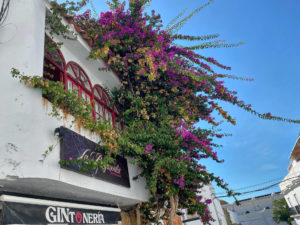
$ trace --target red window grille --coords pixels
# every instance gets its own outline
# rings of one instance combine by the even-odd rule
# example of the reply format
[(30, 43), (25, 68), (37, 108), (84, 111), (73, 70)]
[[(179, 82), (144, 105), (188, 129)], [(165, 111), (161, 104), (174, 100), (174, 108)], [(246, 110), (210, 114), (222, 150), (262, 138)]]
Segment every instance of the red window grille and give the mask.
[(94, 93), (95, 103), (95, 113), (96, 119), (100, 119), (102, 121), (109, 121), (113, 126), (115, 123), (115, 115), (110, 105), (111, 100), (106, 92), (101, 86), (97, 84), (97, 85), (94, 86)]
[(82, 97), (85, 100), (91, 103), (92, 99), (92, 86), (90, 81), (88, 77), (84, 71), (77, 63), (73, 62), (69, 62), (67, 65), (66, 77), (66, 81), (65, 85), (67, 89), (72, 91), (77, 90), (78, 96)]
[(62, 53), (61, 52), (57, 46), (54, 41), (52, 41), (46, 34), (45, 37), (45, 41), (44, 62), (44, 66), (43, 77), (50, 80), (63, 82), (64, 80), (64, 73), (66, 66), (65, 60)]
[(92, 89), (92, 85), (88, 76), (82, 68), (76, 63), (71, 61), (66, 64), (63, 55), (55, 43), (46, 34), (45, 39), (44, 69), (44, 78), (49, 80), (63, 82), (66, 90), (75, 91), (82, 98), (90, 103), (94, 107), (94, 111), (93, 116), (95, 120), (106, 121), (110, 122), (113, 126), (121, 130), (123, 129), (123, 125), (115, 119), (121, 115), (115, 105), (111, 106), (111, 101), (109, 96), (105, 90), (97, 83)]

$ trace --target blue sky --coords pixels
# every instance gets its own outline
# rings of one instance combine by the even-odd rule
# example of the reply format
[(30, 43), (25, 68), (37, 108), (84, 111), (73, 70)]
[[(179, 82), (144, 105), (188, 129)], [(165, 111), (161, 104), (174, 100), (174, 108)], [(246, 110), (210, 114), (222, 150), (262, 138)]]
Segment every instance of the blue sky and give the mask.
[[(179, 33), (193, 35), (203, 35), (217, 33), (221, 35), (220, 39), (235, 43), (244, 40), (245, 44), (236, 48), (211, 49), (199, 51), (200, 54), (213, 57), (225, 65), (232, 67), (231, 74), (254, 78), (254, 82), (248, 82), (232, 80), (227, 80), (226, 84), (230, 89), (238, 91), (238, 96), (254, 107), (257, 111), (265, 113), (270, 112), (275, 115), (297, 119), (300, 119), (300, 103), (299, 99), (300, 69), (300, 0), (253, 0), (249, 1), (233, 0), (217, 0), (214, 3), (192, 18)], [(223, 138), (219, 143), (224, 145), (219, 151), (220, 157), (225, 159), (224, 164), (217, 164), (208, 160), (207, 165), (208, 169), (223, 178), (231, 188), (235, 189), (268, 181), (286, 175), (289, 162), (289, 155), (300, 132), (300, 125), (291, 124), (280, 122), (262, 120), (234, 106), (223, 104), (224, 109), (228, 110), (237, 121), (237, 126), (222, 124), (223, 132), (231, 133), (232, 137)], [(165, 25), (186, 7), (189, 12), (207, 2), (202, 0), (153, 0), (149, 9), (154, 9), (161, 14)], [(276, 187), (269, 190), (239, 197), (241, 199), (252, 197), (280, 190)], [(94, 0), (97, 11), (106, 11), (107, 7), (104, 1)], [(223, 192), (220, 188), (216, 188), (216, 193)], [(256, 187), (255, 188), (267, 186), (273, 182)]]

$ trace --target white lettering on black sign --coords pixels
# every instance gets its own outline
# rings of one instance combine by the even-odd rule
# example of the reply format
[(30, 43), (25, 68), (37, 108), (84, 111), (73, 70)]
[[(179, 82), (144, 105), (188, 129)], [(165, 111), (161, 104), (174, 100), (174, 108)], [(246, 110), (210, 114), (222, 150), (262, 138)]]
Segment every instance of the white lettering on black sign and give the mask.
[(80, 223), (87, 224), (103, 224), (105, 223), (103, 214), (99, 212), (97, 213), (90, 213), (75, 211), (70, 210), (69, 208), (49, 206), (46, 210), (45, 215), (46, 218), (49, 223), (75, 223), (82, 224)]
[(60, 206), (46, 205), (37, 205), (21, 203), (11, 202), (3, 202), (2, 211), (2, 219), (1, 224), (45, 224), (68, 224), (72, 225), (95, 224), (117, 224), (121, 219), (120, 212), (116, 212), (114, 207), (112, 211), (101, 211), (92, 209), (80, 208), (76, 208)]

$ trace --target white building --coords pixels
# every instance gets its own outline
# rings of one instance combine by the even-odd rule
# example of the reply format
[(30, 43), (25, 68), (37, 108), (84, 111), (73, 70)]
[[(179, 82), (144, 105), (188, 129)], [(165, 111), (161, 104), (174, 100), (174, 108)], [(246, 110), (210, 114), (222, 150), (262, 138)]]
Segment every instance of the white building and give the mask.
[[(212, 184), (204, 186), (201, 190), (201, 194), (202, 194), (204, 199), (211, 199), (212, 203), (208, 206), (211, 213), (211, 215), (214, 220), (211, 224), (212, 225), (227, 225), (226, 218), (222, 207), (220, 203), (219, 199), (216, 198), (215, 191), (212, 185), (210, 185)], [(199, 216), (194, 216), (186, 215), (186, 213), (183, 217), (183, 224), (188, 225), (203, 225)]]
[(294, 146), (290, 155), (290, 159), (291, 159), (290, 163), (288, 167), (288, 173), (280, 184), (279, 186), (280, 186), (281, 191), (285, 198), (290, 209), (291, 217), (293, 217), (296, 224), (300, 224), (300, 161), (299, 163), (300, 155), (300, 138), (299, 136)]
[[(56, 36), (53, 41), (60, 41), (64, 43), (60, 50), (50, 53), (44, 52), (45, 26), (45, 16), (46, 10), (49, 6), (47, 0), (12, 0), (6, 18), (0, 28), (0, 72), (1, 76), (0, 91), (0, 224), (22, 224), (20, 223), (37, 224), (66, 223), (74, 219), (83, 222), (88, 220), (100, 223), (116, 224), (120, 220), (120, 208), (133, 206), (138, 203), (148, 200), (149, 194), (145, 189), (145, 181), (141, 179), (135, 181), (131, 179), (139, 173), (137, 167), (129, 163), (122, 156), (115, 166), (117, 170), (100, 173), (94, 172), (92, 176), (79, 173), (78, 169), (61, 167), (58, 163), (60, 159), (68, 156), (75, 158), (83, 155), (90, 158), (91, 154), (81, 152), (96, 143), (99, 139), (88, 131), (71, 124), (72, 116), (69, 115), (60, 120), (48, 115), (51, 109), (51, 103), (43, 97), (40, 90), (27, 87), (16, 79), (12, 78), (11, 69), (15, 68), (27, 75), (36, 75), (42, 77), (45, 72), (44, 61), (54, 66), (55, 79), (64, 83), (66, 89), (77, 89), (79, 95), (88, 100), (95, 99), (95, 117), (103, 117), (112, 121), (115, 126), (121, 126), (114, 121), (118, 113), (114, 108), (110, 108), (107, 103), (108, 99), (102, 87), (107, 87), (111, 89), (120, 85), (118, 78), (113, 72), (101, 72), (97, 69), (103, 65), (102, 61), (87, 60), (91, 48), (79, 34), (77, 41), (62, 39)], [(54, 146), (53, 150), (48, 154), (43, 163), (39, 162), (48, 146)], [(60, 145), (58, 137), (54, 135), (55, 130), (62, 138)], [(68, 151), (72, 146), (73, 152)], [(0, 7), (4, 1), (0, 1)], [(80, 140), (80, 146), (76, 141)], [(14, 218), (9, 215), (15, 214)]]
[[(272, 206), (273, 201), (284, 197), (279, 192), (275, 193), (259, 196), (252, 198), (240, 200), (240, 206), (235, 203), (224, 205), (223, 204), (223, 208), (227, 210), (230, 216), (232, 223), (242, 225), (277, 225), (273, 219), (273, 204)], [(284, 221), (278, 224), (281, 225), (288, 225)]]

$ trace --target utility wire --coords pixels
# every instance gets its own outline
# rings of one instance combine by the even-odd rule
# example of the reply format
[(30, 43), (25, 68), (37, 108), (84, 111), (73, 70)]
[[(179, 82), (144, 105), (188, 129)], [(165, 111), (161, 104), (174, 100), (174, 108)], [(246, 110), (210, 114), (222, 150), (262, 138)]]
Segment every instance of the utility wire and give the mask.
[(2, 5), (0, 11), (0, 27), (3, 24), (8, 14), (10, 2), (10, 0), (3, 0)]
[[(284, 180), (270, 185), (262, 188), (253, 190), (240, 193), (239, 194), (239, 195), (243, 195), (247, 194), (261, 191), (269, 189), (273, 187), (274, 187), (279, 184), (287, 181), (292, 179), (299, 178), (300, 178), (300, 175), (292, 177), (291, 177)], [(231, 196), (225, 195), (221, 196), (216, 196), (216, 198), (220, 198), (229, 197)]]
[[(234, 192), (241, 190), (248, 189), (254, 187), (260, 186), (264, 184), (273, 182), (279, 180), (280, 180), (284, 177), (282, 175), (281, 177), (275, 178), (271, 180), (257, 184), (256, 184), (249, 186), (242, 187), (234, 190)], [(225, 192), (221, 192), (223, 193), (216, 193), (216, 195), (223, 195), (227, 193)]]

